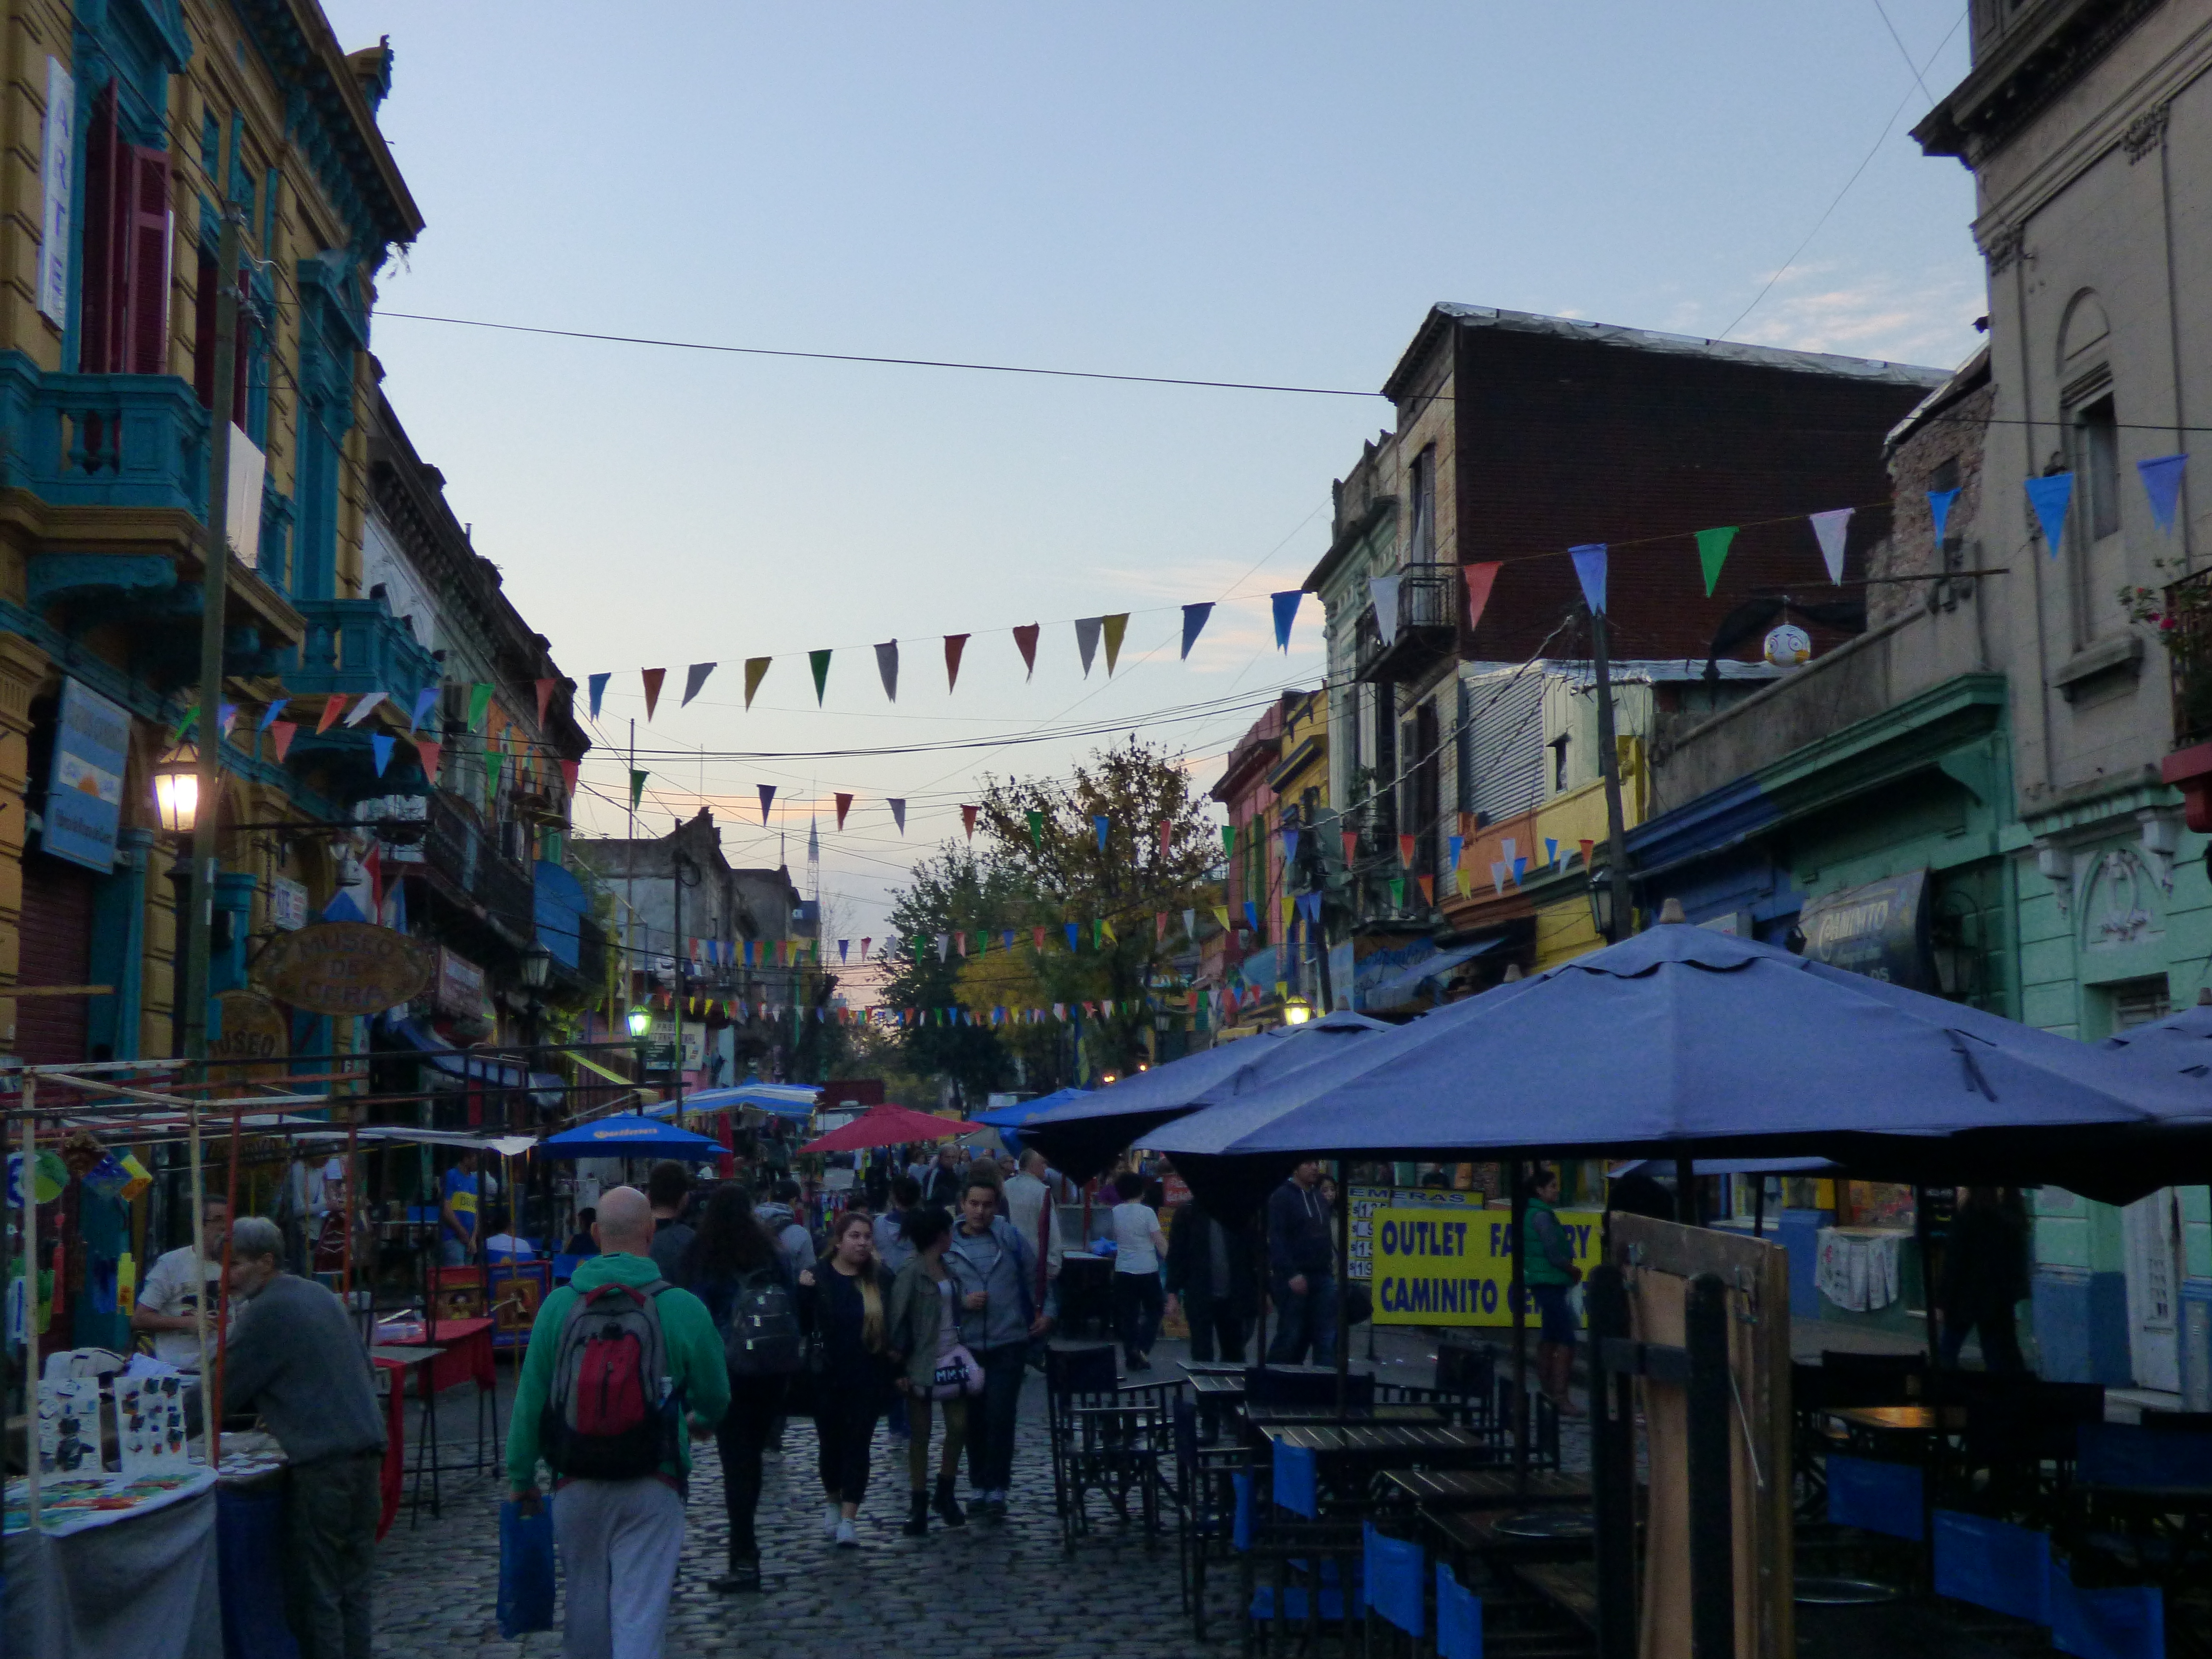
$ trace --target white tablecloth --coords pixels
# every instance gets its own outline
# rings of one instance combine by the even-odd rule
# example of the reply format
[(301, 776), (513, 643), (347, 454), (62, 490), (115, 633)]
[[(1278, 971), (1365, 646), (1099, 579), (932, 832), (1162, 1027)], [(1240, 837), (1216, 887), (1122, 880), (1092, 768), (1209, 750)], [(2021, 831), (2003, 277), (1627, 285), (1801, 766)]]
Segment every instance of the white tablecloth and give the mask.
[(4, 1640), (7, 1659), (223, 1659), (216, 1539), (216, 1495), (212, 1480), (155, 1507), (143, 1508), (67, 1534), (13, 1533), (5, 1539)]

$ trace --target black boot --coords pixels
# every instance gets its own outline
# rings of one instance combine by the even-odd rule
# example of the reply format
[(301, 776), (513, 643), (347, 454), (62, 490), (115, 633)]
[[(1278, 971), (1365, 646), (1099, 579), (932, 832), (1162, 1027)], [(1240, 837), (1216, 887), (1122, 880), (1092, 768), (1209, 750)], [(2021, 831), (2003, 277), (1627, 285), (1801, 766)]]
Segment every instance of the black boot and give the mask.
[(947, 1528), (965, 1527), (967, 1517), (954, 1493), (955, 1483), (952, 1478), (941, 1478), (937, 1483), (933, 1502), (931, 1505)]
[(903, 1534), (911, 1537), (926, 1536), (928, 1530), (927, 1520), (930, 1504), (928, 1494), (922, 1490), (915, 1489), (910, 1493), (910, 1507), (908, 1518), (902, 1528)]
[(762, 1586), (757, 1553), (740, 1554), (734, 1547), (730, 1551), (727, 1574), (710, 1582), (710, 1589), (718, 1593), (745, 1593), (758, 1592)]

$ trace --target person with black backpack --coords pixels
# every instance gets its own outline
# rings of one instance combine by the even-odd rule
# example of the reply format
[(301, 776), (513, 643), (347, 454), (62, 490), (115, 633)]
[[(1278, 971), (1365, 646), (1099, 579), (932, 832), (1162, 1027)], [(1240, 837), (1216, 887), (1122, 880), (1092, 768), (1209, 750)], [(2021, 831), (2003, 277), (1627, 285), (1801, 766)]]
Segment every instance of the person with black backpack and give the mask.
[(721, 1337), (729, 1379), (730, 1407), (716, 1429), (728, 1522), (727, 1574), (711, 1582), (717, 1592), (755, 1592), (762, 1587), (755, 1521), (762, 1485), (763, 1453), (772, 1426), (784, 1410), (789, 1379), (801, 1367), (805, 1345), (796, 1306), (794, 1285), (781, 1249), (759, 1222), (748, 1193), (734, 1184), (724, 1184), (711, 1194), (684, 1261), (683, 1281), (704, 1303)]
[(592, 1231), (602, 1254), (578, 1265), (571, 1281), (546, 1297), (534, 1323), (514, 1398), (506, 1460), (512, 1495), (525, 1515), (537, 1511), (540, 1458), (555, 1477), (554, 1530), (565, 1582), (563, 1659), (653, 1659), (659, 1654), (682, 1546), (690, 1458), (686, 1434), (704, 1438), (724, 1416), (730, 1393), (725, 1350), (705, 1305), (690, 1291), (668, 1285), (650, 1256), (655, 1223), (644, 1193), (620, 1187), (601, 1196)]

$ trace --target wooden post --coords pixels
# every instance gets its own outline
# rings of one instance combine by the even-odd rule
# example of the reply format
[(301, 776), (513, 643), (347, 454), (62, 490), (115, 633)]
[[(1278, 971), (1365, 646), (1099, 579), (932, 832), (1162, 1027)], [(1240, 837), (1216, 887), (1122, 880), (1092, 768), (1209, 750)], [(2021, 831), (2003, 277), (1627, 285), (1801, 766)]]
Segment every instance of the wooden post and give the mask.
[(1349, 1326), (1347, 1291), (1349, 1249), (1349, 1202), (1348, 1160), (1340, 1159), (1338, 1164), (1337, 1230), (1335, 1259), (1335, 1338), (1336, 1401), (1340, 1414), (1348, 1407)]
[[(342, 1249), (342, 1288), (349, 1318), (353, 1316), (353, 1276), (356, 1168), (358, 1118), (349, 1120), (345, 1158), (343, 1212), (343, 1237)], [(309, 1273), (313, 1273), (313, 1247), (311, 1243), (308, 1261)]]
[(1685, 1296), (1685, 1338), (1689, 1370), (1686, 1407), (1691, 1636), (1692, 1659), (1733, 1659), (1736, 1647), (1733, 1479), (1734, 1421), (1727, 1293), (1721, 1277), (1708, 1272), (1689, 1279)]
[[(204, 1388), (204, 1413), (207, 1413), (210, 1468), (219, 1468), (222, 1402), (226, 1375), (230, 1286), (229, 1276), (233, 1260), (233, 1221), (227, 1221), (222, 1249), (220, 1303), (223, 1316), (218, 1330), (212, 1413), (207, 1413), (208, 1395)], [(235, 1217), (240, 1152), (242, 1101), (233, 1102), (226, 1187), (227, 1217)], [(204, 1283), (202, 1300), (205, 1300)]]
[(24, 1217), (23, 1225), (25, 1321), (25, 1393), (26, 1473), (30, 1531), (35, 1534), (41, 1530), (38, 1384), (40, 1372), (37, 1323), (38, 1303), (35, 1094), (35, 1075), (27, 1069), (22, 1079), (23, 1120), (21, 1186)]
[(1511, 1318), (1514, 1384), (1515, 1455), (1516, 1496), (1523, 1502), (1527, 1499), (1529, 1467), (1530, 1409), (1528, 1395), (1527, 1286), (1524, 1267), (1528, 1166), (1516, 1159), (1507, 1164), (1511, 1183), (1510, 1200), (1510, 1308)]
[(187, 1105), (191, 1200), (189, 1224), (193, 1257), (195, 1331), (198, 1356), (203, 1432), (210, 1468), (215, 1468), (218, 1434), (211, 1391), (215, 1375), (209, 1352), (205, 1260), (203, 1240), (205, 1193), (201, 1120), (204, 1104), (197, 1097)]

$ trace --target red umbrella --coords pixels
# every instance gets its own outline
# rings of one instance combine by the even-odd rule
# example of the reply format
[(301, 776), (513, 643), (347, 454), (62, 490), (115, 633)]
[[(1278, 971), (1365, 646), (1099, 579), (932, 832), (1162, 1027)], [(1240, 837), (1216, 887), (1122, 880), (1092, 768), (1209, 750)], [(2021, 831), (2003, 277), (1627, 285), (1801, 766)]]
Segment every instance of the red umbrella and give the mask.
[(849, 1123), (820, 1137), (798, 1149), (802, 1154), (852, 1151), (875, 1146), (921, 1141), (933, 1142), (966, 1133), (974, 1127), (960, 1121), (945, 1119), (892, 1104), (874, 1107)]

